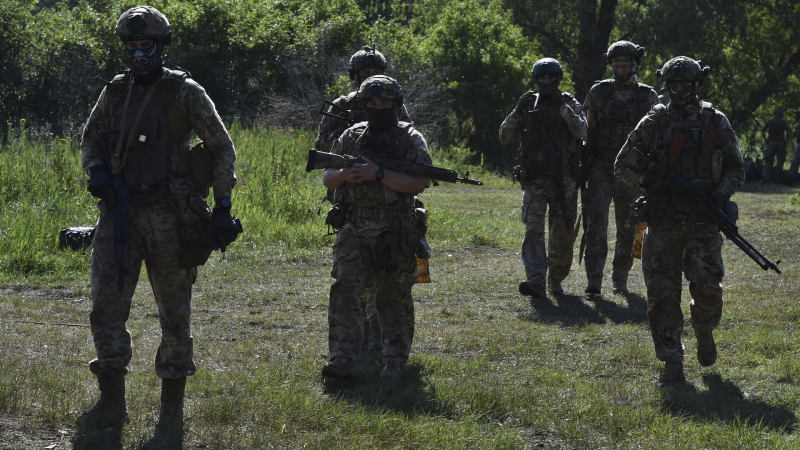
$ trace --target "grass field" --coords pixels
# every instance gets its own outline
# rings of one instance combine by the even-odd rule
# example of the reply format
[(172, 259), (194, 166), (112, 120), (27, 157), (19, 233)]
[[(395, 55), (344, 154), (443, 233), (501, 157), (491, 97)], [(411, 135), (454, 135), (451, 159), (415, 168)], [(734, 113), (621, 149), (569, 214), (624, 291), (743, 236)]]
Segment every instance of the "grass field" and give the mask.
[[(565, 283), (566, 295), (532, 305), (516, 291), (524, 275), (518, 252), (524, 228), (519, 219), (521, 192), (506, 179), (472, 168), (472, 176), (487, 181), (484, 187), (444, 185), (429, 189), (422, 197), (430, 211), (433, 283), (414, 287), (417, 326), (408, 375), (393, 385), (379, 382), (380, 358), (365, 355), (355, 382), (325, 384), (319, 374), (327, 354), (327, 307), (331, 242), (317, 209), (323, 193), (319, 173), (306, 175), (302, 168), (311, 138), (300, 132), (245, 130), (232, 127), (240, 157), (233, 212), (242, 218), (246, 233), (222, 259), (217, 252), (201, 271), (193, 296), (193, 330), (198, 373), (188, 382), (185, 449), (340, 448), (800, 448), (800, 343), (796, 337), (800, 318), (798, 268), (800, 208), (786, 201), (791, 188), (750, 185), (735, 196), (741, 210), (740, 232), (768, 257), (782, 260), (783, 276), (764, 272), (730, 244), (725, 244), (725, 310), (716, 336), (721, 357), (713, 368), (701, 368), (694, 359), (695, 343), (689, 325), (685, 329), (687, 386), (659, 391), (655, 383), (661, 366), (655, 358), (646, 321), (646, 304), (640, 266), (634, 265), (630, 295), (611, 295), (607, 277), (603, 296), (586, 298), (583, 267), (576, 267)], [(0, 152), (0, 448), (94, 448), (112, 441), (127, 449), (152, 448), (160, 385), (152, 366), (159, 339), (157, 309), (144, 276), (135, 296), (129, 324), (135, 350), (127, 379), (130, 423), (116, 436), (82, 430), (78, 418), (95, 403), (99, 391), (86, 363), (95, 355), (89, 330), (89, 254), (59, 252), (56, 241), (59, 227), (93, 223), (96, 214), (79, 167), (79, 153), (75, 141), (31, 142), (22, 138)], [(433, 151), (436, 164), (454, 166), (460, 150)], [(684, 288), (684, 311), (688, 314), (689, 290)]]

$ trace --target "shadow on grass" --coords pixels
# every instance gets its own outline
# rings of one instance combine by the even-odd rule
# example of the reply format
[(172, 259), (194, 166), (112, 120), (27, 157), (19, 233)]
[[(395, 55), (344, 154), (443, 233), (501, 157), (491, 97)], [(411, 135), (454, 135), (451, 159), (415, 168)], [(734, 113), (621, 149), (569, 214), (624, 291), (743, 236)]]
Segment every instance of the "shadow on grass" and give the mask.
[(377, 411), (386, 410), (412, 417), (420, 415), (441, 416), (455, 418), (455, 408), (448, 404), (436, 400), (435, 387), (424, 380), (421, 365), (409, 364), (406, 370), (400, 378), (394, 381), (386, 381), (379, 378), (381, 364), (371, 364), (370, 357), (365, 357), (357, 376), (350, 380), (323, 379), (324, 386), (323, 390), (325, 394), (347, 402), (369, 408), (373, 408)]
[(661, 399), (663, 407), (676, 417), (683, 418), (689, 417), (697, 420), (710, 421), (721, 421), (733, 424), (742, 423), (752, 427), (757, 426), (763, 426), (777, 431), (786, 432), (791, 431), (797, 424), (797, 417), (791, 409), (772, 405), (759, 401), (746, 398), (739, 387), (730, 381), (723, 380), (719, 374), (712, 373), (703, 376), (703, 383), (708, 387), (708, 391), (700, 392), (692, 385), (674, 386), (661, 391)]
[(557, 323), (567, 327), (595, 324), (603, 324), (609, 321), (616, 323), (647, 323), (647, 302), (642, 296), (634, 293), (626, 293), (618, 296), (625, 299), (625, 304), (621, 304), (601, 296), (584, 297), (572, 295), (557, 295), (547, 299), (535, 299), (531, 301), (533, 311), (521, 314), (520, 317), (525, 320), (548, 323)]
[(123, 428), (100, 428), (95, 425), (95, 420), (91, 410), (87, 410), (80, 415), (76, 421), (75, 433), (72, 440), (74, 450), (113, 450), (122, 449), (122, 436)]

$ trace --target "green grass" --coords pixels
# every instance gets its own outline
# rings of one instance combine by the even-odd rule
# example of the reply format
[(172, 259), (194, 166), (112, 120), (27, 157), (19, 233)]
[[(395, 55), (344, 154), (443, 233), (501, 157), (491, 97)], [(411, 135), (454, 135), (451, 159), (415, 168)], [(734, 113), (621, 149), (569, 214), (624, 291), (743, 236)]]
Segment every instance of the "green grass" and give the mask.
[[(331, 243), (317, 209), (323, 193), (319, 173), (305, 174), (305, 153), (312, 139), (308, 133), (247, 130), (231, 127), (239, 154), (234, 209), (247, 230), (222, 259), (217, 252), (201, 271), (193, 296), (193, 331), (198, 372), (188, 384), (186, 448), (348, 447), (429, 448), (798, 448), (800, 401), (800, 314), (797, 254), (798, 207), (786, 201), (791, 188), (751, 186), (733, 197), (740, 203), (740, 232), (771, 259), (783, 259), (781, 276), (764, 272), (729, 243), (722, 247), (726, 270), (724, 315), (716, 335), (721, 357), (713, 368), (702, 369), (694, 359), (695, 343), (689, 325), (684, 333), (688, 387), (660, 391), (654, 382), (660, 369), (650, 341), (640, 265), (634, 265), (629, 296), (584, 297), (584, 269), (576, 267), (565, 284), (567, 295), (531, 305), (516, 292), (524, 273), (518, 254), (524, 228), (519, 219), (521, 191), (508, 180), (471, 166), (471, 176), (485, 180), (485, 187), (443, 184), (421, 195), (430, 212), (433, 283), (414, 287), (417, 326), (408, 375), (395, 385), (379, 382), (380, 360), (365, 356), (354, 383), (324, 383), (318, 373), (327, 356), (327, 311)], [(88, 254), (58, 252), (56, 237), (61, 226), (92, 223), (96, 214), (90, 197), (84, 191), (76, 142), (15, 142), (0, 152), (0, 420), (0, 448), (45, 447), (48, 443), (85, 448), (109, 436), (83, 436), (76, 420), (97, 400), (96, 382), (85, 365), (95, 355), (89, 332), (85, 326), (90, 308)], [(152, 363), (159, 339), (157, 308), (143, 276), (128, 323), (135, 344), (127, 395), (131, 420), (119, 438), (124, 449), (146, 448), (156, 423), (159, 385)], [(466, 170), (454, 162), (461, 150), (432, 150), (436, 164)], [(684, 288), (684, 311), (688, 314), (689, 290)]]

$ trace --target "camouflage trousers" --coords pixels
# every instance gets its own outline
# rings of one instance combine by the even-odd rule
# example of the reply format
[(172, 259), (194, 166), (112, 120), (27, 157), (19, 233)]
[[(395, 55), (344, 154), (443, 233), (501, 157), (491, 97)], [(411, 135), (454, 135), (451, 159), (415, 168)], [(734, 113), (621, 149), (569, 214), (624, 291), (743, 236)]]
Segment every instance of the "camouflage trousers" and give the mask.
[(633, 264), (632, 252), (636, 233), (636, 223), (625, 229), (632, 211), (632, 205), (640, 195), (640, 188), (631, 187), (616, 178), (613, 173), (613, 161), (593, 161), (590, 167), (587, 188), (583, 195), (584, 213), (586, 217), (585, 269), (589, 283), (601, 283), (608, 253), (608, 231), (610, 203), (613, 199), (615, 209), (616, 239), (612, 270), (612, 281), (626, 283), (628, 274)]
[(130, 207), (131, 227), (129, 268), (123, 279), (122, 293), (118, 293), (118, 274), (114, 241), (114, 217), (102, 207), (95, 234), (91, 259), (91, 300), (90, 325), (97, 357), (89, 363), (90, 370), (95, 373), (106, 368), (126, 372), (132, 355), (131, 337), (125, 325), (129, 317), (132, 297), (138, 282), (142, 261), (146, 264), (148, 278), (158, 307), (161, 330), (161, 339), (155, 360), (156, 375), (162, 378), (173, 379), (195, 374), (196, 368), (193, 359), (193, 339), (190, 328), (190, 303), (192, 286), (197, 274), (197, 268), (180, 268), (178, 261), (180, 250), (178, 217), (167, 203), (143, 207)]
[[(573, 231), (577, 210), (577, 184), (574, 178), (564, 177), (566, 204), (571, 216), (569, 226), (565, 226), (564, 213), (553, 180), (544, 177), (532, 182), (523, 183), (523, 198), (521, 212), (521, 218), (526, 227), (525, 235), (522, 243), (521, 256), (527, 279), (544, 282), (549, 267), (551, 277), (557, 281), (565, 279), (569, 274), (573, 256)], [(549, 206), (549, 212), (547, 216), (548, 230), (548, 248), (545, 252), (545, 216)]]
[(361, 297), (361, 303), (364, 308), (364, 313), (365, 315), (364, 320), (369, 320), (376, 316), (377, 312), (377, 308), (375, 302), (377, 289), (375, 272), (374, 268), (369, 269), (364, 282), (364, 288)]
[[(762, 178), (765, 180), (772, 180), (776, 178), (775, 172), (782, 172), (786, 156), (786, 142), (777, 140), (772, 140), (767, 143), (767, 148), (764, 154), (764, 165), (762, 171)], [(776, 163), (773, 168), (773, 160)]]
[(690, 304), (691, 324), (696, 331), (711, 331), (719, 325), (723, 304), (721, 283), (724, 275), (724, 268), (721, 255), (722, 239), (716, 225), (696, 223), (691, 225), (675, 221), (660, 221), (649, 226), (645, 233), (642, 251), (642, 263), (644, 279), (647, 287), (648, 317), (657, 359), (664, 361), (683, 361), (683, 346), (681, 342), (681, 334), (683, 330), (683, 315), (681, 307), (682, 280), (681, 271), (689, 283), (689, 289), (692, 299)]
[(376, 235), (365, 235), (358, 233), (349, 224), (339, 230), (333, 249), (333, 261), (331, 275), (335, 280), (330, 291), (328, 314), (329, 330), (329, 354), (330, 360), (341, 355), (356, 361), (362, 345), (364, 329), (361, 298), (369, 269), (374, 268), (376, 289), (375, 300), (379, 323), (384, 337), (383, 346), (383, 359), (386, 364), (401, 365), (407, 363), (413, 339), (415, 322), (411, 291), (417, 276), (416, 260), (412, 252), (399, 242), (401, 238), (398, 233), (383, 233)]

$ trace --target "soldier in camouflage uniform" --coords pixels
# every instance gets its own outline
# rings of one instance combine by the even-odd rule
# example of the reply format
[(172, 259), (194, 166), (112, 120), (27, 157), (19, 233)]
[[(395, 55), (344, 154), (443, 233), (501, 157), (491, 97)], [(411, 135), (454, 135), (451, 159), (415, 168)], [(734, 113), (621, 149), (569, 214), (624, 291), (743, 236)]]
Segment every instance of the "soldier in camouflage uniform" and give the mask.
[[(374, 75), (383, 74), (388, 67), (388, 61), (380, 51), (373, 45), (364, 47), (351, 56), (348, 66), (349, 77), (354, 83), (355, 90), (334, 100), (335, 105), (352, 112), (354, 122), (361, 122), (365, 120), (364, 110), (357, 98), (358, 89), (365, 79)], [(367, 335), (368, 339), (367, 348), (371, 351), (381, 351), (382, 337), (377, 317), (377, 310), (375, 304), (376, 287), (374, 270), (369, 269), (361, 300), (365, 308), (365, 314), (367, 322)], [(330, 116), (322, 116), (315, 144), (315, 148), (319, 151), (329, 152), (336, 141), (349, 126), (347, 120), (334, 118)], [(398, 117), (402, 122), (412, 123), (404, 103), (398, 106)], [(329, 112), (336, 114), (341, 114), (333, 107)]]
[(598, 82), (590, 90), (584, 102), (589, 127), (587, 188), (582, 195), (586, 228), (585, 265), (588, 281), (585, 293), (600, 295), (604, 268), (608, 252), (608, 229), (609, 209), (612, 199), (615, 206), (616, 240), (612, 271), (612, 284), (615, 293), (626, 292), (628, 275), (633, 263), (632, 252), (635, 238), (636, 226), (625, 227), (631, 215), (632, 205), (641, 193), (637, 186), (631, 187), (616, 179), (613, 173), (613, 162), (632, 129), (659, 99), (653, 88), (638, 82), (636, 73), (644, 53), (643, 48), (627, 41), (618, 41), (611, 45), (604, 56), (613, 69), (613, 78)]
[(791, 162), (788, 176), (790, 181), (795, 182), (798, 178), (798, 170), (800, 167), (800, 107), (796, 113), (797, 124), (794, 131), (793, 136), (795, 138), (796, 142), (793, 155)]
[[(377, 282), (376, 308), (383, 335), (383, 357), (385, 365), (381, 373), (383, 379), (396, 379), (406, 367), (414, 334), (414, 308), (411, 291), (417, 276), (417, 269), (413, 241), (418, 240), (420, 227), (414, 208), (414, 197), (429, 186), (430, 181), (382, 168), (368, 160), (367, 164), (355, 164), (351, 169), (325, 169), (322, 182), (328, 189), (336, 189), (337, 200), (345, 207), (346, 220), (339, 230), (334, 244), (331, 276), (335, 279), (330, 291), (329, 308), (329, 363), (322, 368), (322, 376), (330, 378), (348, 378), (353, 377), (363, 336), (360, 299), (369, 269), (374, 269)], [(402, 104), (403, 93), (395, 79), (380, 75), (365, 79), (357, 93), (367, 120), (348, 129), (339, 137), (332, 150), (336, 154), (368, 157), (373, 155), (426, 165), (432, 165), (423, 136), (408, 123), (398, 120), (397, 112)]]
[[(195, 373), (190, 317), (191, 289), (197, 275), (197, 267), (187, 267), (183, 259), (182, 232), (191, 231), (190, 225), (203, 225), (221, 249), (237, 237), (230, 211), (231, 191), (237, 180), (234, 173), (235, 149), (227, 131), (205, 91), (187, 72), (164, 68), (161, 55), (171, 39), (170, 23), (160, 11), (148, 6), (137, 6), (120, 15), (115, 32), (123, 42), (130, 70), (117, 75), (102, 92), (84, 128), (81, 145), (83, 168), (89, 176), (88, 191), (99, 200), (100, 215), (96, 228), (91, 259), (91, 300), (90, 324), (97, 355), (88, 365), (97, 378), (102, 396), (91, 412), (99, 427), (120, 426), (127, 417), (124, 377), (132, 354), (130, 334), (125, 327), (143, 260), (158, 306), (162, 337), (155, 361), (156, 375), (163, 379), (160, 422), (182, 421), (186, 377)], [(212, 211), (191, 180), (189, 154), (192, 130), (202, 139), (209, 154), (216, 207)], [(123, 228), (116, 226), (118, 198), (114, 192), (130, 191), (129, 251), (117, 259), (117, 232)]]
[[(523, 189), (522, 220), (526, 227), (521, 254), (527, 280), (520, 283), (519, 290), (521, 294), (532, 297), (531, 301), (546, 298), (545, 277), (547, 273), (547, 289), (554, 295), (563, 294), (561, 283), (569, 273), (573, 255), (573, 228), (577, 209), (577, 178), (579, 167), (579, 142), (585, 135), (587, 127), (580, 105), (571, 94), (559, 90), (559, 84), (564, 75), (560, 63), (553, 58), (543, 58), (535, 63), (531, 74), (540, 93), (528, 92), (522, 95), (513, 111), (506, 117), (499, 130), (500, 141), (505, 145), (519, 143), (521, 164), (515, 171)], [(549, 207), (548, 225), (549, 231), (548, 248), (545, 252), (545, 215)]]
[(699, 212), (692, 201), (668, 189), (659, 177), (648, 171), (638, 175), (623, 163), (634, 147), (648, 155), (657, 163), (673, 170), (696, 188), (718, 202), (724, 208), (731, 195), (742, 185), (744, 176), (743, 161), (736, 136), (724, 114), (714, 109), (710, 103), (697, 99), (696, 92), (697, 86), (710, 70), (691, 58), (680, 56), (668, 61), (659, 73), (670, 89), (671, 103), (666, 106), (657, 104), (636, 126), (616, 159), (615, 172), (626, 184), (643, 187), (648, 206), (647, 219), (649, 226), (643, 239), (642, 264), (648, 299), (648, 318), (657, 358), (666, 363), (658, 381), (663, 385), (685, 381), (683, 369), (684, 348), (681, 342), (683, 316), (681, 308), (682, 272), (689, 282), (691, 322), (697, 341), (697, 358), (702, 367), (715, 364), (717, 353), (712, 332), (719, 324), (723, 305), (721, 282), (724, 274), (719, 227)]
[[(761, 132), (767, 146), (764, 156), (764, 165), (762, 171), (762, 178), (764, 182), (775, 181), (782, 181), (782, 174), (786, 156), (787, 138), (791, 131), (788, 124), (783, 118), (783, 113), (781, 109), (776, 109), (772, 118), (766, 122)], [(773, 168), (773, 160), (777, 161)]]

